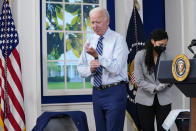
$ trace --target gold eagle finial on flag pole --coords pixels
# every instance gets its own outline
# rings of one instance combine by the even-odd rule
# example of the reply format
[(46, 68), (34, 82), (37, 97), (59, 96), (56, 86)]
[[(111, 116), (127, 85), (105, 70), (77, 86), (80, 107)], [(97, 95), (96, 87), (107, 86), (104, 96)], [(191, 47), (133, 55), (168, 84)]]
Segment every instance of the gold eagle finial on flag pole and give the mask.
[(134, 4), (138, 11), (140, 10), (140, 6), (138, 0), (134, 0)]

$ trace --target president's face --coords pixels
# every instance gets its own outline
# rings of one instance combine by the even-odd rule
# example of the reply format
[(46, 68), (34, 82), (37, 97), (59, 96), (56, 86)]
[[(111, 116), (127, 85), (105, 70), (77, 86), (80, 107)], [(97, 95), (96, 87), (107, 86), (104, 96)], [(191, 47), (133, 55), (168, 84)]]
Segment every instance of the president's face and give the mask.
[(93, 12), (95, 13), (91, 14), (90, 18), (91, 24), (91, 26), (93, 30), (96, 34), (100, 36), (103, 35), (104, 35), (108, 28), (109, 22), (109, 18), (105, 17), (103, 13), (101, 12)]

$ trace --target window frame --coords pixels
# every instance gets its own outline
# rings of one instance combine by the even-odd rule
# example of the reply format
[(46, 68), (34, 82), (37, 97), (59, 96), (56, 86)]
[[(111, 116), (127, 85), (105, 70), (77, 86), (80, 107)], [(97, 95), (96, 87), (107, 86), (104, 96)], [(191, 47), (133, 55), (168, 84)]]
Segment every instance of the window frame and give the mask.
[[(91, 101), (91, 97), (92, 89), (84, 89), (85, 81), (85, 79), (83, 79), (83, 88), (75, 89), (69, 89), (67, 90), (66, 88), (62, 90), (47, 90), (49, 89), (45, 86), (44, 86), (47, 82), (47, 63), (48, 61), (46, 56), (46, 59), (42, 57), (45, 56), (43, 55), (47, 56), (47, 48), (46, 44), (43, 44), (45, 40), (45, 43), (47, 38), (48, 37), (44, 36), (48, 31), (46, 29), (45, 19), (46, 15), (45, 13), (46, 9), (46, 0), (40, 0), (40, 40), (41, 46), (40, 44), (41, 50), (40, 54), (41, 58), (41, 89), (42, 99), (42, 103), (52, 103), (53, 99), (50, 98), (54, 97), (56, 98), (58, 97), (57, 103), (62, 102), (60, 102), (62, 98), (60, 97), (65, 97), (68, 99), (63, 101), (63, 103), (69, 103), (71, 98), (74, 99), (78, 99), (77, 102), (85, 102), (83, 101), (89, 102)], [(99, 0), (99, 6), (106, 8), (106, 4), (111, 3), (104, 0)], [(85, 34), (82, 32), (83, 30), (83, 12), (81, 12), (82, 22), (81, 21), (82, 26), (82, 30), (80, 33)], [(77, 32), (78, 34), (78, 31), (68, 31), (69, 32)], [(84, 3), (79, 3), (82, 4), (81, 6), (83, 9), (83, 4)], [(64, 35), (64, 42), (65, 40), (65, 33)], [(66, 72), (66, 68), (64, 68), (65, 73)], [(114, 8), (113, 9), (113, 15), (114, 13)], [(68, 32), (64, 30), (63, 32)], [(113, 1), (113, 5), (114, 7), (114, 2)], [(51, 32), (55, 32), (55, 31), (51, 31)], [(44, 81), (44, 77), (46, 78)], [(61, 32), (60, 31), (57, 31), (57, 32)], [(45, 51), (42, 50), (45, 49)], [(74, 101), (72, 100), (71, 100), (72, 102)], [(65, 4), (64, 2), (63, 4)], [(86, 5), (85, 3), (84, 5)], [(113, 23), (115, 23), (114, 21)], [(44, 62), (45, 60), (45, 64)], [(64, 10), (64, 7), (63, 8)], [(66, 63), (65, 64), (66, 66)]]

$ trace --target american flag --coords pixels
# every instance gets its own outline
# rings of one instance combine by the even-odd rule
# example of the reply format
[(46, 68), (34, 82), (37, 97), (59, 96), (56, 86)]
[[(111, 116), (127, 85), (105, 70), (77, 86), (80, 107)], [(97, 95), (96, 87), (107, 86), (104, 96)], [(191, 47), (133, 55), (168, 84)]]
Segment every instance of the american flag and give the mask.
[(145, 38), (145, 33), (143, 24), (137, 9), (136, 6), (137, 2), (135, 3), (134, 1), (133, 9), (127, 32), (127, 34), (126, 39), (128, 47), (130, 51), (129, 55), (128, 56), (128, 66), (129, 70), (128, 74), (130, 82), (130, 85), (128, 89), (127, 90), (127, 103), (126, 108), (128, 112), (128, 117), (132, 118), (134, 123), (131, 124), (137, 127), (136, 128), (135, 130), (140, 130), (141, 127), (139, 121), (136, 111), (135, 97), (137, 89), (137, 86), (135, 81), (134, 70), (134, 59), (137, 52), (138, 51), (144, 48)]
[(23, 89), (21, 81), (21, 67), (20, 56), (18, 50), (19, 39), (18, 38), (18, 34), (15, 27), (8, 1), (4, 0), (0, 17), (0, 78), (1, 100), (1, 109), (0, 114), (2, 122), (2, 128), (6, 131), (22, 131), (26, 130), (25, 125), (24, 101)]

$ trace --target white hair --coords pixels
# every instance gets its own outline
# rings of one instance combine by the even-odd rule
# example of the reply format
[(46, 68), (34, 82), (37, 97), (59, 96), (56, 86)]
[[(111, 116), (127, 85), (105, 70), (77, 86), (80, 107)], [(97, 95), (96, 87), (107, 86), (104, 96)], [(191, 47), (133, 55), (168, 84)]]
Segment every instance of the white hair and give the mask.
[(105, 20), (109, 19), (109, 14), (107, 10), (107, 9), (99, 7), (95, 7), (97, 8), (93, 8), (89, 13), (89, 17), (90, 16), (95, 12), (102, 12), (104, 14)]

